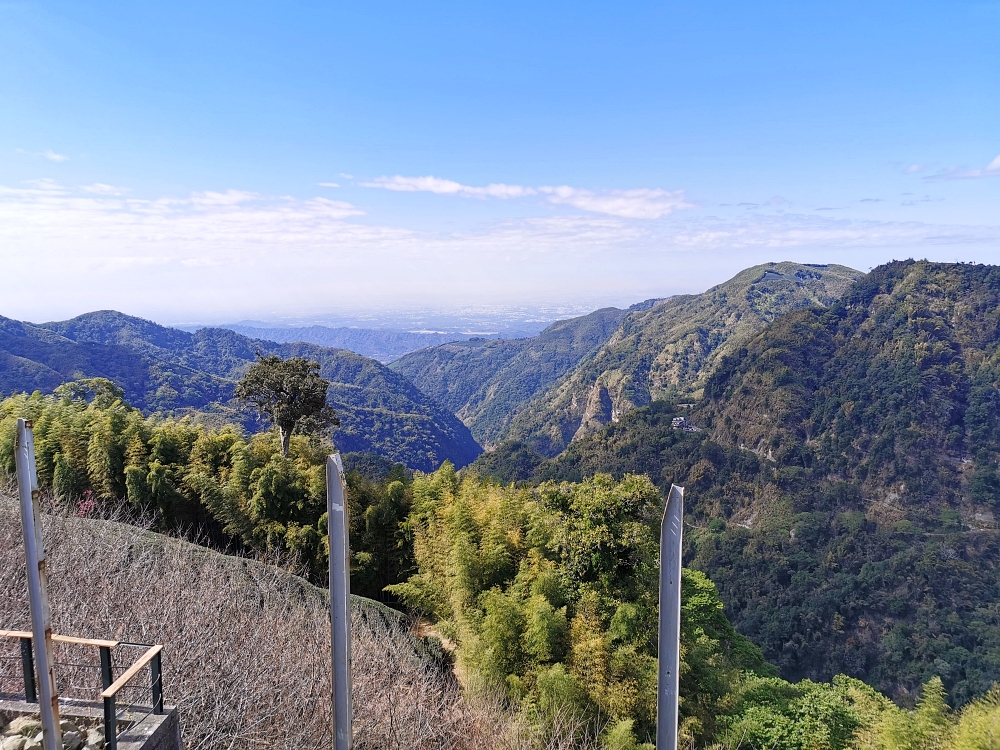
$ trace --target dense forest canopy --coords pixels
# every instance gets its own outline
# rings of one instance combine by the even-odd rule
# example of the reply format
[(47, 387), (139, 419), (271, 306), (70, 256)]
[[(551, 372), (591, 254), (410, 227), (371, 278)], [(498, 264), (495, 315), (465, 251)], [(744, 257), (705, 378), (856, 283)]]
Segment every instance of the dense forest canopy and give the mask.
[[(582, 732), (600, 731), (605, 748), (649, 750), (655, 716), (657, 528), (663, 500), (655, 485), (642, 475), (597, 476), (573, 483), (551, 481), (525, 488), (500, 485), (468, 473), (460, 477), (449, 463), (431, 474), (413, 473), (376, 456), (347, 456), (352, 548), (351, 575), (353, 592), (411, 605), (431, 620), (438, 635), (453, 647), (459, 673), (469, 691), (498, 691), (543, 737), (571, 715)], [(86, 517), (122, 499), (166, 528), (200, 528), (204, 539), (286, 558), (323, 578), (326, 553), (324, 458), (330, 445), (293, 435), (289, 456), (283, 458), (276, 433), (246, 436), (239, 427), (216, 429), (189, 422), (149, 418), (123, 403), (121, 390), (103, 379), (69, 383), (53, 396), (19, 396), (0, 402), (0, 468), (12, 472), (14, 424), (18, 415), (33, 418), (40, 482)], [(714, 584), (700, 571), (685, 570), (682, 594), (682, 733), (687, 745), (822, 750), (957, 747), (983, 750), (1000, 710), (1000, 695), (990, 694), (957, 714), (949, 710), (941, 681), (929, 680), (914, 711), (903, 710), (860, 681), (837, 675), (830, 683), (780, 680), (754, 644), (731, 626)]]
[[(649, 478), (627, 473), (619, 481), (604, 473), (574, 483), (549, 481), (526, 487), (497, 484), (467, 472), (460, 477), (447, 465), (435, 473), (415, 476), (410, 520), (417, 571), (406, 583), (390, 587), (408, 603), (433, 619), (440, 634), (456, 644), (457, 666), (467, 684), (501, 690), (535, 722), (555, 722), (554, 709), (572, 710), (604, 725), (604, 747), (651, 750), (655, 727), (658, 528), (664, 501)], [(950, 711), (941, 679), (933, 676), (919, 690), (915, 710), (905, 711), (862, 681), (840, 674), (826, 682), (782, 680), (762, 657), (760, 650), (730, 624), (715, 586), (702, 572), (688, 569), (683, 574), (681, 649), (681, 732), (682, 746), (803, 750), (919, 750), (944, 747), (995, 748), (994, 722), (1000, 722), (1000, 688), (967, 708), (960, 718)]]
[[(559, 457), (549, 460), (524, 443), (510, 443), (478, 460), (475, 470), (510, 481), (579, 480), (599, 472), (646, 474), (664, 490), (672, 481), (689, 487), (686, 564), (705, 572), (715, 583), (738, 630), (759, 645), (786, 679), (828, 680), (839, 672), (861, 678), (902, 702), (911, 702), (924, 682), (937, 675), (959, 705), (986, 691), (1000, 676), (1000, 535), (996, 525), (999, 396), (996, 363), (1000, 341), (1000, 269), (995, 267), (903, 262), (878, 268), (852, 286), (838, 304), (782, 315), (718, 367), (706, 383), (704, 399), (691, 410), (663, 400), (628, 414), (599, 433), (575, 442)], [(673, 419), (682, 417), (701, 432), (673, 429)]]

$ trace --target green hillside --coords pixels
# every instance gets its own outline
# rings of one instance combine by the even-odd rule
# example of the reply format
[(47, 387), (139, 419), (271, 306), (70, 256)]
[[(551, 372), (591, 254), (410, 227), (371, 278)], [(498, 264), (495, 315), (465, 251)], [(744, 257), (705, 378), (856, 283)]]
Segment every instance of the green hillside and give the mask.
[(232, 385), (209, 371), (198, 370), (177, 359), (160, 359), (150, 354), (148, 348), (136, 348), (112, 342), (88, 339), (72, 340), (55, 330), (0, 317), (0, 393), (41, 390), (48, 393), (64, 382), (84, 377), (104, 377), (113, 381), (125, 390), (132, 402), (148, 411), (166, 411), (186, 407), (198, 408), (225, 401), (230, 397)]
[(0, 318), (0, 392), (41, 390), (48, 393), (64, 382), (84, 377), (107, 377), (125, 390), (127, 401), (147, 412), (181, 413), (192, 410), (221, 413), (233, 418), (231, 403), (233, 386), (258, 353), (306, 357), (320, 362), (322, 376), (332, 381), (327, 397), (342, 421), (334, 439), (341, 451), (374, 452), (417, 469), (431, 470), (447, 459), (462, 467), (481, 452), (465, 425), (403, 377), (375, 361), (349, 351), (302, 343), (285, 344), (251, 339), (226, 329), (204, 329), (192, 334), (112, 311), (99, 311), (65, 321), (37, 325)]
[(724, 355), (734, 352), (779, 315), (799, 307), (832, 304), (861, 273), (841, 265), (818, 266), (784, 262), (766, 264), (746, 269), (733, 278), (701, 294), (675, 296), (650, 309), (630, 313), (606, 343), (580, 363), (559, 382), (514, 418), (500, 438), (523, 441), (546, 455), (556, 455), (572, 441), (597, 430), (635, 408), (661, 398), (698, 399), (707, 378)]
[[(479, 459), (474, 469), (510, 480), (580, 479), (599, 471), (646, 474), (663, 489), (673, 481), (688, 488), (686, 563), (706, 573), (717, 585), (736, 628), (760, 646), (786, 679), (828, 679), (839, 672), (863, 679), (903, 702), (911, 702), (919, 685), (937, 674), (959, 705), (986, 691), (1000, 676), (1000, 536), (997, 526), (1000, 496), (1000, 267), (907, 261), (882, 266), (856, 282), (832, 308), (799, 310), (781, 317), (721, 363), (705, 384), (703, 403), (690, 410), (661, 401), (632, 412), (600, 432), (575, 442), (556, 459), (545, 459), (525, 444), (512, 443)], [(671, 429), (675, 416), (685, 416), (700, 432)]]
[(556, 322), (536, 336), (528, 338), (488, 340), (480, 338), (450, 343), (413, 352), (393, 362), (389, 368), (408, 377), (424, 392), (454, 412), (470, 429), (475, 438), (486, 446), (493, 443), (529, 400), (543, 392), (610, 336), (627, 312), (616, 308), (604, 308), (585, 316)]

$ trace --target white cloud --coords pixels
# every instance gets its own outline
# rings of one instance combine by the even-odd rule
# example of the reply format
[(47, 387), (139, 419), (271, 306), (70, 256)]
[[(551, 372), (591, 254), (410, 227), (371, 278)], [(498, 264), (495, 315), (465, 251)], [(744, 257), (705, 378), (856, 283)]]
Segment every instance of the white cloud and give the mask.
[(465, 192), (476, 197), (490, 197), (504, 199), (518, 198), (535, 195), (539, 192), (534, 188), (517, 185), (509, 185), (501, 183), (494, 183), (483, 187), (470, 187), (462, 186)]
[(341, 186), (337, 183), (333, 182), (319, 182), (318, 186), (330, 188), (338, 188)]
[(50, 149), (40, 152), (30, 152), (21, 148), (15, 148), (14, 153), (44, 158), (50, 161), (57, 162), (64, 162), (69, 160), (69, 157), (63, 154), (58, 153)]
[(1000, 154), (986, 166), (980, 169), (962, 169), (951, 167), (931, 177), (935, 178), (956, 179), (971, 179), (1000, 176)]
[(479, 198), (511, 199), (539, 195), (544, 196), (547, 202), (557, 205), (568, 205), (581, 210), (632, 219), (658, 219), (670, 214), (675, 210), (694, 207), (685, 201), (684, 192), (645, 188), (626, 190), (595, 191), (567, 186), (551, 186), (533, 187), (495, 183), (482, 187), (468, 186), (455, 181), (432, 176), (408, 177), (397, 175), (390, 177), (380, 177), (362, 184), (362, 186), (402, 192), (429, 192), (438, 194), (461, 195)]
[(429, 192), (441, 194), (457, 194), (462, 192), (464, 186), (457, 182), (438, 178), (432, 176), (420, 177), (405, 177), (397, 175), (392, 177), (380, 177), (368, 182), (361, 183), (363, 187), (381, 188), (393, 191), (408, 192)]
[(583, 210), (626, 218), (639, 219), (658, 219), (680, 209), (692, 208), (692, 204), (686, 203), (683, 190), (673, 191), (643, 188), (627, 190), (616, 190), (602, 193), (566, 186), (539, 188), (540, 192), (546, 194), (550, 203), (569, 205)]
[(907, 167), (904, 171), (908, 174), (915, 174), (924, 171), (926, 165), (915, 163)]
[(235, 206), (252, 201), (260, 197), (255, 193), (230, 189), (223, 193), (212, 191), (197, 192), (192, 194), (190, 200), (191, 205), (200, 207), (217, 206)]
[(344, 173), (339, 173), (341, 177), (347, 180), (349, 180), (353, 179), (353, 175)]
[(128, 192), (129, 189), (117, 187), (103, 183), (93, 183), (93, 184), (81, 187), (84, 191), (95, 194), (102, 195), (118, 196)]
[(492, 197), (502, 199), (517, 198), (538, 194), (534, 188), (496, 183), (481, 187), (468, 186), (457, 182), (432, 176), (414, 177), (405, 177), (397, 175), (390, 177), (380, 177), (368, 182), (362, 183), (363, 187), (379, 188), (401, 192), (426, 192), (455, 195), (460, 194), (480, 198)]

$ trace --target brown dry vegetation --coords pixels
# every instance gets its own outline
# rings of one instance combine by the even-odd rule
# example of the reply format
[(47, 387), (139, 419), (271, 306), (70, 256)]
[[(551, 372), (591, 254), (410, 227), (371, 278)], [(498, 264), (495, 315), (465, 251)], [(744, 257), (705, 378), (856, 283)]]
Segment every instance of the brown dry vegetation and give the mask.
[[(155, 534), (133, 525), (55, 514), (43, 516), (43, 531), (48, 556), (49, 592), (54, 632), (79, 636), (164, 644), (164, 691), (167, 703), (178, 706), (186, 748), (318, 748), (330, 746), (330, 636), (326, 593), (275, 565), (217, 554), (197, 545)], [(557, 720), (555, 736), (542, 737), (495, 700), (466, 700), (446, 664), (432, 655), (399, 614), (360, 598), (354, 602), (353, 685), (355, 746), (360, 750), (394, 748), (551, 748), (557, 750), (594, 746), (594, 739), (580, 736), (583, 724), (567, 716)], [(19, 511), (9, 492), (0, 492), (0, 629), (30, 629)]]

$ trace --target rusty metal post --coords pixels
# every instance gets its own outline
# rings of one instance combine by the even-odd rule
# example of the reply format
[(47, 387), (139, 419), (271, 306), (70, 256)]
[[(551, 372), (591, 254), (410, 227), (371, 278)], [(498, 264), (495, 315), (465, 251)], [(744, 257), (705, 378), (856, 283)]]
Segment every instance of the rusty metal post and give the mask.
[(684, 488), (672, 484), (668, 497), (661, 526), (658, 655), (658, 672), (656, 750), (678, 750), (678, 729), (680, 638), (682, 538)]
[(346, 486), (340, 454), (329, 455), (326, 465), (329, 547), (329, 578), (331, 614), (332, 656), (333, 663), (334, 750), (350, 750), (352, 742), (350, 565), (349, 526)]
[(43, 750), (60, 750), (62, 743), (59, 716), (58, 695), (56, 689), (52, 658), (52, 633), (47, 590), (47, 580), (40, 519), (36, 502), (38, 489), (31, 422), (18, 418), (17, 432), (16, 467), (26, 559), (33, 641), (38, 677), (39, 706), (43, 732)]

